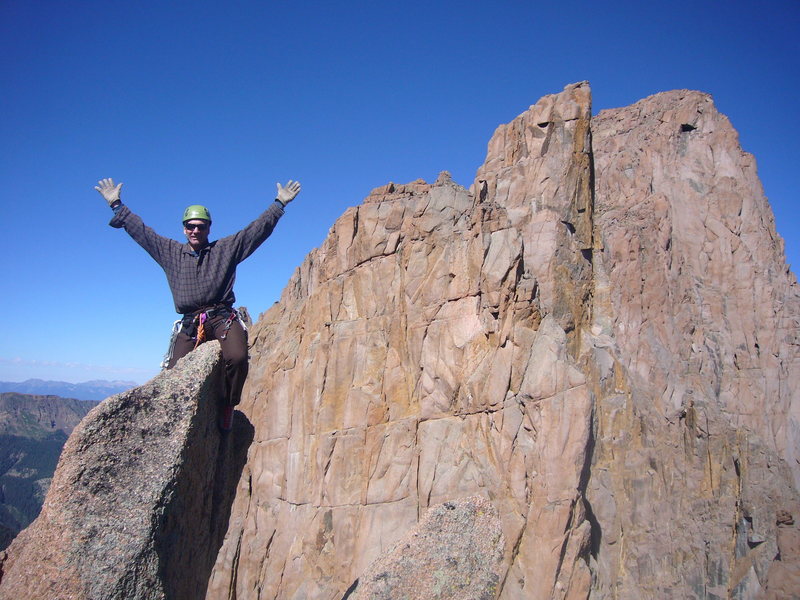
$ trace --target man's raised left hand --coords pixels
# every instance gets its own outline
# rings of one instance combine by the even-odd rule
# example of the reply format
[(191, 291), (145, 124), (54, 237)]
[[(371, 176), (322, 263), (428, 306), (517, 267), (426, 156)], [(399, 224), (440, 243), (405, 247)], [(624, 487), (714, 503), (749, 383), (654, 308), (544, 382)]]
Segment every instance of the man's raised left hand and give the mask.
[(297, 196), (301, 188), (300, 182), (289, 180), (289, 181), (284, 188), (280, 183), (277, 183), (277, 200), (285, 206)]

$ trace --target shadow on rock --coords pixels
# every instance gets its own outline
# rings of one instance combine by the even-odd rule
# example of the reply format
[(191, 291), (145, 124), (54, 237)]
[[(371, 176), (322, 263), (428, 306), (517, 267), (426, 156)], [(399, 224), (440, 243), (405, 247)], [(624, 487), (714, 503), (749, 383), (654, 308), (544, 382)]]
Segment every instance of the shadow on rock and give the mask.
[(164, 525), (155, 543), (166, 599), (204, 598), (211, 572), (226, 532), (237, 485), (247, 459), (247, 454), (254, 437), (254, 427), (242, 412), (235, 412), (232, 432), (220, 434), (217, 426), (215, 402), (211, 402), (213, 409), (204, 424), (191, 434), (187, 444), (187, 460), (182, 475), (176, 483), (176, 492), (164, 515)]

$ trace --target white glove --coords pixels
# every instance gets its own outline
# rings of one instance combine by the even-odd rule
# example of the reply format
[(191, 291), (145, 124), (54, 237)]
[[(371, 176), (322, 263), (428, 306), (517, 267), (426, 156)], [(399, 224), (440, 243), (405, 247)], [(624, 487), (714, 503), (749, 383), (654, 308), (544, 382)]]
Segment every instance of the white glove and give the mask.
[(280, 183), (277, 183), (277, 195), (276, 199), (285, 206), (297, 196), (301, 187), (299, 182), (289, 180), (289, 181), (284, 188)]
[(96, 185), (94, 189), (98, 191), (104, 198), (107, 202), (110, 207), (116, 202), (120, 201), (120, 194), (122, 183), (115, 185), (112, 178), (110, 178), (99, 180), (97, 187)]

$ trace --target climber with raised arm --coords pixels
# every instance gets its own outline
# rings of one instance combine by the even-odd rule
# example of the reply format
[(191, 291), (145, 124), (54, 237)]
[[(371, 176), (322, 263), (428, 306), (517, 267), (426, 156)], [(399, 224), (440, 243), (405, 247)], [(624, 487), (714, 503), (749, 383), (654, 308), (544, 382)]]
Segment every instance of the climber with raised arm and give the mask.
[(231, 429), (234, 406), (239, 403), (248, 368), (247, 332), (233, 306), (235, 299), (233, 289), (237, 265), (248, 257), (269, 237), (287, 205), (300, 192), (300, 183), (290, 180), (285, 187), (278, 183), (276, 200), (254, 221), (237, 233), (209, 243), (211, 215), (206, 207), (192, 204), (184, 211), (182, 221), (187, 244), (157, 234), (123, 203), (120, 196), (122, 183), (116, 184), (110, 178), (100, 180), (95, 188), (103, 197), (115, 213), (109, 224), (115, 228), (123, 228), (164, 270), (174, 301), (176, 311), (183, 316), (175, 330), (164, 366), (169, 369), (180, 359), (206, 340), (216, 339), (220, 342), (225, 368), (225, 400), (220, 409), (220, 428), (226, 431)]

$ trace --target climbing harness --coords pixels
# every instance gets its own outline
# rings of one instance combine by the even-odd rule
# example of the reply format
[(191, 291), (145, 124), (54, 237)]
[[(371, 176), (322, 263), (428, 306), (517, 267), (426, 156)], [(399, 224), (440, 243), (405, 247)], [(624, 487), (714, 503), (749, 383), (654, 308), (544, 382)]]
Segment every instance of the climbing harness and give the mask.
[(193, 319), (198, 323), (197, 328), (196, 340), (194, 348), (195, 349), (206, 340), (205, 323), (208, 317), (208, 312), (202, 312)]
[(183, 320), (182, 318), (177, 320), (173, 323), (168, 349), (164, 356), (160, 365), (162, 369), (166, 369), (168, 366), (172, 358), (177, 337), (182, 329)]
[(236, 311), (236, 317), (245, 332), (247, 332), (248, 328), (246, 324), (245, 313), (239, 308), (235, 308), (232, 310)]
[(226, 339), (228, 331), (229, 331), (233, 323), (238, 320), (242, 326), (242, 328), (247, 332), (247, 328), (239, 313), (237, 309), (231, 309), (231, 312), (225, 322), (222, 335), (221, 334), (220, 339)]
[(210, 324), (210, 320), (222, 314), (228, 313), (220, 336), (214, 336), (222, 340), (226, 339), (228, 333), (233, 323), (238, 320), (246, 333), (247, 327), (238, 309), (225, 305), (198, 310), (192, 313), (188, 313), (173, 323), (169, 345), (160, 365), (162, 369), (166, 369), (172, 358), (178, 334), (184, 330), (187, 335), (191, 334), (192, 329), (196, 327), (195, 344), (193, 350), (208, 339), (208, 333), (206, 327), (207, 323)]

